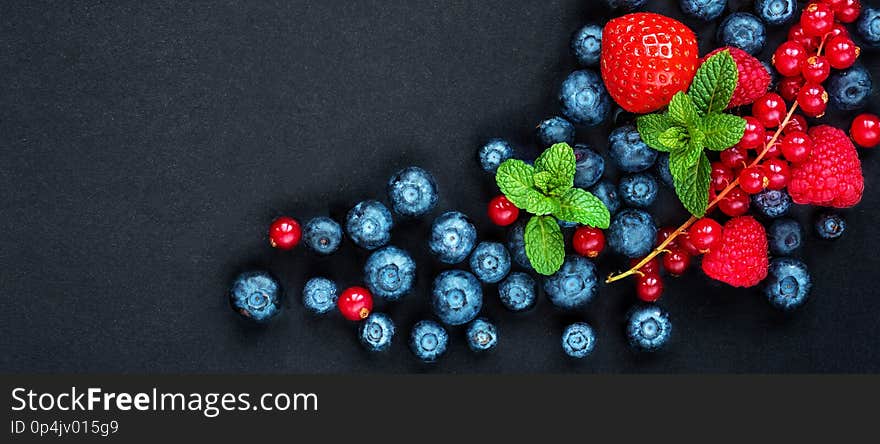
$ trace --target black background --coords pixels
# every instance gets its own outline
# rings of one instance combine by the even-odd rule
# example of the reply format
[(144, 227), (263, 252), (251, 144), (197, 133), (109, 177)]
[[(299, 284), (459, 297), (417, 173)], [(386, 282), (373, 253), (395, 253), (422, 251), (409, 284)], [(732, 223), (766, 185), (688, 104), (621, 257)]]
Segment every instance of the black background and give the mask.
[[(609, 17), (605, 8), (585, 0), (510, 1), (334, 0), (329, 1), (111, 2), (4, 2), (0, 9), (0, 153), (0, 293), (0, 372), (152, 372), (343, 373), (436, 371), (447, 372), (876, 372), (880, 367), (877, 271), (877, 153), (862, 151), (867, 192), (860, 206), (845, 212), (850, 224), (845, 238), (831, 244), (811, 235), (801, 256), (813, 271), (815, 286), (809, 303), (790, 317), (776, 313), (756, 290), (739, 290), (711, 283), (697, 271), (668, 283), (661, 305), (672, 313), (676, 337), (668, 350), (654, 357), (637, 356), (627, 348), (622, 332), (623, 316), (635, 299), (632, 281), (601, 287), (599, 298), (583, 313), (559, 313), (543, 298), (535, 311), (519, 317), (501, 309), (494, 287), (487, 287), (484, 314), (498, 323), (501, 343), (493, 355), (476, 357), (467, 350), (461, 329), (452, 329), (450, 349), (438, 366), (417, 364), (404, 343), (413, 323), (431, 316), (427, 302), (431, 279), (442, 267), (428, 256), (425, 239), (431, 220), (397, 224), (391, 243), (410, 249), (420, 267), (416, 291), (397, 305), (378, 304), (399, 326), (391, 352), (371, 356), (356, 342), (356, 327), (336, 314), (319, 320), (305, 315), (299, 292), (308, 276), (327, 275), (343, 286), (358, 284), (366, 253), (347, 242), (338, 254), (321, 259), (302, 248), (290, 253), (270, 249), (265, 230), (272, 218), (287, 213), (303, 220), (326, 213), (338, 220), (361, 198), (384, 198), (384, 183), (395, 170), (415, 163), (435, 173), (442, 194), (436, 213), (455, 208), (473, 217), (482, 239), (502, 239), (504, 231), (489, 224), (484, 203), (498, 191), (474, 160), (477, 148), (490, 137), (508, 137), (524, 157), (536, 156), (533, 126), (560, 111), (555, 98), (559, 83), (576, 67), (568, 49), (570, 36), (581, 24)], [(255, 328), (235, 318), (224, 293), (237, 272), (254, 267), (270, 269), (286, 287), (285, 312), (267, 328)], [(571, 362), (562, 355), (558, 339), (566, 323), (587, 319), (599, 332), (596, 353), (582, 362)], [(662, 224), (678, 224), (686, 217), (668, 194), (654, 212)], [(608, 128), (579, 129), (577, 138), (605, 152)], [(702, 52), (712, 49), (715, 25), (686, 20), (698, 33)], [(647, 9), (682, 16), (675, 2), (651, 1)], [(605, 255), (599, 264), (602, 276), (618, 269), (622, 261)], [(877, 52), (862, 55), (878, 79)], [(805, 207), (795, 213), (807, 223), (815, 211)], [(839, 114), (830, 121), (847, 123), (854, 114)], [(748, 9), (750, 2), (731, 2), (731, 9)], [(781, 31), (772, 32), (768, 48), (781, 39)]]

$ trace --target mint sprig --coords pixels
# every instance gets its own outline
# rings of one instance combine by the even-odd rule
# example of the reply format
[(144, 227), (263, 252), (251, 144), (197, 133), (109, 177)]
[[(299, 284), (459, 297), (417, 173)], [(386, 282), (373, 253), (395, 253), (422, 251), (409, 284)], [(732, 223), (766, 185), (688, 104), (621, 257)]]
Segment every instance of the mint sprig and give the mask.
[(509, 159), (500, 165), (496, 174), (496, 182), (503, 194), (517, 207), (533, 214), (526, 226), (524, 234), (526, 254), (535, 270), (542, 275), (550, 275), (558, 271), (564, 262), (565, 248), (562, 232), (556, 219), (606, 229), (610, 223), (610, 213), (602, 201), (591, 193), (573, 186), (576, 167), (576, 160), (573, 149), (565, 142), (552, 146), (543, 152), (532, 166), (518, 159)]
[(723, 112), (727, 107), (737, 86), (738, 74), (736, 62), (726, 49), (707, 59), (697, 71), (688, 92), (679, 92), (672, 98), (666, 113), (644, 115), (637, 118), (637, 127), (643, 142), (656, 150), (670, 153), (670, 171), (673, 177), (676, 193), (684, 206), (693, 216), (702, 217), (707, 210), (710, 181), (711, 166), (704, 150), (722, 151), (738, 143), (745, 130), (745, 119)]

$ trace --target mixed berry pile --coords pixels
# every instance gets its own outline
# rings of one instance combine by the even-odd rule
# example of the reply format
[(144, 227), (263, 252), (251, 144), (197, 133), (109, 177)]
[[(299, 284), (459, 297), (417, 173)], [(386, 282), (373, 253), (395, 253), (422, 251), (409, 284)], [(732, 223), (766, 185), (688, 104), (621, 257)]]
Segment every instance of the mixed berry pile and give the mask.
[[(849, 32), (856, 31), (864, 47), (880, 47), (880, 12), (852, 0), (817, 0), (800, 6), (795, 0), (756, 0), (753, 10), (725, 14), (727, 0), (680, 0), (682, 12), (696, 20), (720, 20), (716, 37), (717, 48), (701, 57), (694, 32), (681, 22), (659, 14), (636, 12), (647, 0), (605, 0), (622, 14), (603, 25), (589, 24), (576, 32), (570, 47), (582, 68), (571, 73), (559, 88), (561, 115), (539, 123), (536, 137), (543, 151), (536, 159), (520, 158), (505, 139), (491, 139), (478, 150), (479, 167), (491, 174), (501, 193), (488, 200), (488, 219), (507, 230), (507, 243), (479, 241), (476, 228), (466, 215), (452, 210), (434, 218), (427, 246), (439, 263), (462, 267), (441, 272), (435, 277), (430, 298), (435, 319), (424, 319), (409, 329), (409, 347), (418, 359), (430, 363), (442, 356), (450, 339), (449, 329), (463, 326), (468, 345), (475, 352), (491, 351), (499, 340), (495, 326), (481, 315), (484, 297), (497, 297), (507, 310), (519, 313), (533, 308), (541, 291), (559, 310), (582, 310), (605, 286), (632, 276), (637, 300), (623, 329), (633, 349), (649, 352), (666, 345), (673, 329), (669, 317), (657, 303), (664, 294), (664, 279), (699, 267), (706, 277), (736, 287), (758, 287), (773, 308), (790, 311), (806, 303), (813, 282), (805, 264), (794, 256), (812, 231), (823, 240), (839, 239), (847, 225), (836, 209), (852, 207), (862, 199), (864, 181), (857, 147), (870, 148), (880, 144), (880, 118), (870, 114), (856, 114), (848, 132), (822, 123), (827, 107), (854, 114), (866, 107), (873, 86), (870, 74), (858, 61), (862, 53)], [(290, 251), (302, 243), (322, 256), (335, 253), (345, 238), (371, 253), (363, 268), (363, 285), (340, 290), (330, 279), (315, 276), (303, 285), (302, 305), (315, 316), (339, 311), (345, 319), (359, 323), (359, 340), (371, 351), (387, 350), (398, 329), (389, 314), (373, 312), (374, 298), (401, 303), (414, 287), (417, 263), (406, 250), (390, 245), (392, 227), (400, 220), (424, 217), (436, 209), (439, 191), (430, 171), (409, 166), (389, 178), (386, 200), (366, 200), (352, 207), (342, 224), (328, 217), (313, 218), (303, 226), (293, 217), (278, 217), (268, 228), (272, 247)], [(229, 292), (233, 309), (249, 320), (266, 323), (280, 312), (282, 288), (270, 272), (252, 271), (239, 275)], [(561, 334), (562, 351), (575, 359), (589, 356), (596, 346), (596, 334), (589, 324), (577, 321)], [(661, 192), (673, 192), (692, 217), (677, 226), (659, 227), (650, 211)], [(613, 120), (621, 124), (611, 132), (605, 151), (574, 142), (576, 129), (595, 127)], [(774, 49), (768, 62), (753, 56), (764, 50), (768, 26), (788, 26), (787, 40)], [(609, 253), (629, 259), (629, 269), (604, 278), (598, 277), (596, 262)], [(787, 214), (794, 204), (826, 207), (807, 230)], [(606, 166), (622, 173), (617, 184), (606, 179)], [(564, 230), (573, 230), (570, 247), (565, 246)]]

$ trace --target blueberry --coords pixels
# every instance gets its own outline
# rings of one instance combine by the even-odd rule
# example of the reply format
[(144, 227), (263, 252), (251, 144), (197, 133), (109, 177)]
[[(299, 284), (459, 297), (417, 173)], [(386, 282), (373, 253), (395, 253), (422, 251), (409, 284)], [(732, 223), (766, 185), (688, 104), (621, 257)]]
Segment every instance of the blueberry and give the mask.
[(416, 263), (407, 252), (394, 246), (388, 246), (372, 253), (366, 262), (364, 267), (365, 283), (374, 296), (393, 301), (399, 300), (403, 296), (409, 293), (412, 289), (416, 274)]
[(488, 242), (481, 242), (474, 250), (470, 260), (470, 265), (471, 269), (478, 279), (485, 283), (497, 283), (507, 275), (511, 267), (510, 255), (502, 243)]
[(776, 308), (782, 310), (791, 310), (800, 306), (805, 302), (812, 286), (811, 277), (805, 264), (798, 260), (791, 258), (778, 258), (771, 261), (768, 271), (768, 276), (764, 283), (764, 292), (770, 303)]
[(857, 64), (846, 70), (833, 72), (827, 83), (827, 92), (830, 98), (830, 104), (840, 110), (847, 111), (851, 111), (863, 108), (867, 105), (872, 91), (872, 78), (870, 73), (862, 64)]
[(484, 171), (494, 174), (502, 163), (513, 156), (513, 150), (510, 144), (502, 139), (496, 138), (488, 141), (479, 151), (479, 161)]
[(435, 313), (442, 322), (448, 325), (461, 325), (472, 321), (478, 314), (482, 306), (482, 290), (479, 282), (473, 274), (460, 270), (449, 270), (441, 273), (434, 281), (432, 292), (432, 305)]
[(498, 289), (501, 302), (504, 307), (511, 311), (518, 312), (529, 310), (535, 305), (536, 299), (536, 284), (533, 278), (526, 273), (518, 272), (513, 272), (505, 280), (500, 283)]
[(498, 340), (496, 327), (490, 322), (482, 317), (473, 321), (468, 327), (466, 332), (468, 345), (471, 350), (475, 352), (485, 352), (494, 349), (497, 345)]
[(647, 0), (605, 0), (606, 3), (610, 8), (615, 9), (633, 10), (638, 9), (644, 6), (647, 2)]
[(797, 5), (795, 0), (756, 0), (755, 5), (755, 12), (766, 24), (773, 26), (782, 25), (791, 21), (797, 12)]
[(526, 222), (525, 220), (520, 220), (512, 226), (508, 233), (508, 238), (507, 245), (514, 262), (524, 268), (529, 269), (533, 268), (527, 255), (525, 249), (524, 233)]
[(317, 253), (326, 255), (334, 252), (339, 248), (342, 238), (342, 230), (339, 224), (329, 217), (317, 217), (310, 220), (304, 227), (303, 237), (305, 244)]
[(564, 115), (574, 122), (588, 126), (596, 126), (605, 122), (610, 115), (611, 107), (611, 99), (600, 76), (594, 71), (585, 69), (571, 73), (561, 86), (559, 97)]
[(475, 227), (463, 213), (453, 211), (445, 213), (434, 220), (429, 245), (432, 252), (441, 262), (448, 264), (456, 264), (464, 261), (474, 248), (477, 235)]
[(335, 308), (338, 296), (338, 292), (336, 284), (332, 281), (328, 279), (320, 277), (316, 277), (308, 280), (303, 290), (303, 303), (307, 310), (315, 314), (325, 314)]
[(620, 207), (620, 200), (618, 194), (617, 187), (607, 180), (602, 180), (591, 188), (589, 191), (603, 202), (606, 207), (609, 211), (611, 215), (614, 215)]
[(349, 211), (347, 218), (346, 229), (350, 238), (356, 245), (369, 250), (373, 250), (386, 244), (390, 241), (393, 222), (391, 212), (380, 202), (373, 200), (367, 200), (359, 203)]
[(436, 206), (438, 199), (437, 185), (432, 175), (424, 169), (417, 167), (409, 167), (399, 171), (390, 178), (388, 185), (388, 195), (392, 205), (392, 209), (396, 214), (406, 217), (419, 217), (429, 212)]
[(717, 19), (723, 12), (727, 4), (727, 0), (680, 0), (680, 6), (684, 14), (690, 17), (706, 21), (711, 21)]
[(670, 338), (672, 327), (668, 314), (655, 305), (646, 305), (633, 308), (629, 314), (626, 326), (626, 332), (628, 340), (631, 346), (639, 351), (652, 352), (657, 350), (663, 346)]
[(444, 328), (439, 324), (430, 320), (425, 320), (417, 323), (413, 328), (410, 338), (410, 348), (417, 358), (425, 362), (435, 362), (446, 350), (448, 339), (448, 335)]
[(656, 199), (658, 190), (658, 186), (656, 180), (650, 174), (642, 173), (624, 176), (619, 183), (619, 194), (623, 203), (629, 206), (643, 208), (652, 205)]
[(540, 123), (537, 128), (537, 136), (542, 147), (548, 147), (558, 143), (562, 143), (573, 144), (575, 136), (575, 128), (570, 122), (561, 117), (556, 116), (545, 120)]
[(570, 325), (566, 328), (562, 336), (562, 347), (567, 356), (578, 359), (585, 358), (591, 354), (595, 346), (596, 338), (593, 330), (587, 323), (579, 322)]
[(858, 19), (857, 26), (857, 31), (867, 46), (875, 47), (880, 47), (880, 9), (863, 6), (860, 18)]
[(601, 26), (594, 24), (588, 24), (576, 32), (571, 43), (571, 49), (580, 64), (586, 67), (598, 66), (601, 54), (602, 30)]
[(394, 323), (389, 316), (381, 313), (372, 313), (362, 322), (359, 328), (359, 337), (361, 342), (369, 351), (378, 352), (386, 350), (390, 347), (395, 331)]
[(640, 258), (646, 256), (651, 250), (655, 242), (657, 230), (655, 223), (650, 214), (638, 209), (626, 209), (614, 215), (607, 233), (607, 240), (609, 248), (621, 255), (631, 258)]
[(786, 256), (791, 254), (801, 247), (803, 239), (803, 230), (800, 224), (795, 220), (788, 218), (782, 218), (774, 221), (770, 226), (767, 233), (770, 252), (775, 255)]
[(766, 30), (764, 25), (758, 18), (751, 14), (743, 12), (738, 12), (729, 15), (724, 19), (718, 28), (716, 38), (720, 46), (733, 46), (741, 49), (752, 55), (759, 53), (764, 47), (766, 40)]
[(846, 228), (846, 222), (841, 215), (834, 213), (823, 213), (816, 218), (815, 226), (817, 233), (822, 239), (833, 240), (842, 236)]
[(669, 153), (659, 153), (655, 165), (655, 171), (657, 175), (660, 179), (663, 184), (670, 188), (674, 188), (674, 180), (669, 167)]
[(596, 296), (598, 289), (597, 268), (592, 262), (582, 256), (574, 255), (568, 255), (560, 269), (554, 274), (544, 279), (544, 289), (549, 299), (556, 307), (567, 310), (582, 308)]
[(237, 312), (244, 317), (259, 323), (267, 322), (277, 315), (281, 309), (281, 287), (278, 281), (267, 272), (261, 271), (253, 271), (240, 274), (234, 281), (229, 294), (231, 306)]
[(609, 137), (609, 154), (611, 159), (621, 171), (631, 173), (645, 171), (654, 165), (658, 155), (657, 151), (647, 146), (642, 140), (635, 126), (629, 125), (624, 125), (613, 130)]
[(752, 208), (754, 208), (760, 213), (769, 218), (776, 218), (785, 215), (790, 209), (792, 204), (792, 200), (789, 194), (784, 190), (771, 190), (767, 189), (751, 196), (751, 200)]
[(603, 157), (587, 145), (583, 144), (576, 144), (573, 149), (576, 161), (576, 171), (574, 181), (574, 186), (579, 188), (586, 189), (592, 186), (599, 181), (604, 173), (605, 167), (605, 162)]

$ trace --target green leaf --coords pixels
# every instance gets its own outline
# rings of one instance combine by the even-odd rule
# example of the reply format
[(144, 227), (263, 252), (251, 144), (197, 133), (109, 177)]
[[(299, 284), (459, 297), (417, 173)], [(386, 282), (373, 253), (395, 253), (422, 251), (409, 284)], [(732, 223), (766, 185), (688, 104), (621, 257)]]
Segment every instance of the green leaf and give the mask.
[(670, 158), (670, 168), (674, 181), (676, 193), (684, 206), (694, 216), (701, 217), (705, 214), (708, 203), (708, 195), (710, 183), (711, 167), (709, 160), (700, 147), (692, 147), (689, 149), (671, 153)]
[(592, 194), (584, 190), (577, 188), (572, 188), (560, 197), (560, 210), (553, 214), (558, 218), (567, 222), (575, 222), (581, 224), (603, 229), (609, 228), (610, 220), (610, 215), (609, 211), (603, 202)]
[(551, 172), (546, 171), (536, 172), (533, 177), (534, 183), (536, 188), (545, 194), (550, 194), (550, 190), (553, 186), (552, 184), (554, 177)]
[(576, 160), (573, 149), (567, 143), (561, 143), (553, 145), (545, 150), (535, 161), (535, 170), (539, 173), (546, 172), (552, 174), (552, 179), (547, 184), (549, 189), (554, 190), (560, 194), (573, 186), (573, 182), (576, 168)]
[(728, 114), (716, 113), (708, 115), (704, 118), (700, 126), (700, 130), (706, 135), (703, 144), (707, 149), (715, 151), (721, 151), (731, 147), (741, 140), (745, 130), (746, 121), (740, 117)]
[(681, 91), (675, 94), (670, 102), (668, 110), (668, 117), (672, 123), (688, 128), (695, 126), (699, 120), (699, 114), (691, 98), (685, 93)]
[(658, 138), (661, 133), (669, 129), (673, 125), (665, 115), (659, 114), (650, 114), (637, 117), (637, 125), (638, 131), (643, 141), (650, 147), (659, 151), (668, 152), (670, 148), (661, 143)]
[(534, 269), (542, 275), (550, 275), (558, 271), (564, 262), (565, 248), (562, 232), (555, 218), (548, 216), (533, 216), (526, 225), (524, 235), (526, 254)]
[(558, 211), (559, 205), (558, 199), (544, 195), (536, 189), (534, 179), (535, 171), (533, 167), (518, 159), (508, 159), (499, 166), (496, 175), (496, 182), (500, 190), (514, 205), (531, 213), (540, 215), (549, 214)]
[(738, 72), (736, 63), (727, 49), (708, 58), (697, 71), (690, 87), (689, 94), (698, 111), (705, 115), (722, 111), (727, 108), (738, 82)]
[(668, 151), (677, 151), (685, 148), (688, 146), (689, 134), (688, 130), (682, 127), (674, 126), (661, 133), (658, 137), (659, 142), (668, 147)]

